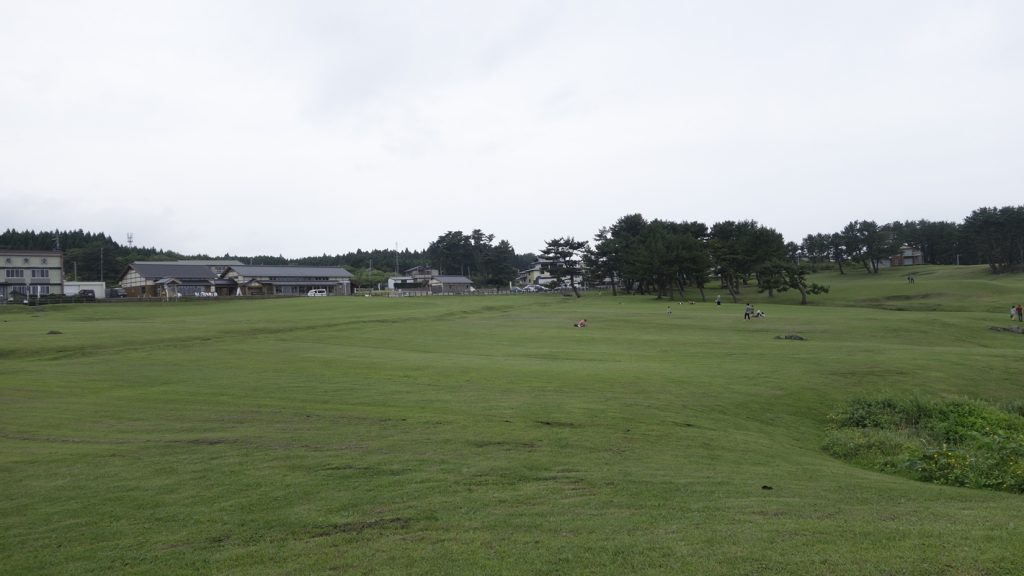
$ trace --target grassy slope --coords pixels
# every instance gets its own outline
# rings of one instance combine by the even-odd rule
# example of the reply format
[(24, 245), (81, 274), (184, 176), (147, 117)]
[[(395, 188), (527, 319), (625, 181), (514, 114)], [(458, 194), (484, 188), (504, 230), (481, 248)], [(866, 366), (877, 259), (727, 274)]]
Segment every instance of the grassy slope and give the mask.
[[(1024, 510), (1019, 496), (922, 484), (858, 469), (829, 458), (820, 450), (825, 414), (850, 396), (896, 391), (1019, 399), (1023, 386), (1007, 362), (1019, 356), (1023, 339), (986, 328), (1008, 324), (1003, 311), (1024, 286), (1019, 277), (994, 278), (975, 268), (921, 268), (914, 286), (901, 273), (815, 277), (833, 288), (809, 307), (783, 306), (796, 297), (744, 294), (769, 314), (765, 321), (743, 322), (741, 304), (672, 306), (646, 298), (517, 296), (401, 299), (322, 299), (0, 308), (0, 408), (0, 573), (448, 574), (452, 573), (951, 574), (1018, 574), (1024, 569), (1016, 544), (1024, 539)], [(809, 338), (804, 342), (774, 340), (793, 331)], [(592, 321), (585, 331), (569, 327), (580, 316)]]

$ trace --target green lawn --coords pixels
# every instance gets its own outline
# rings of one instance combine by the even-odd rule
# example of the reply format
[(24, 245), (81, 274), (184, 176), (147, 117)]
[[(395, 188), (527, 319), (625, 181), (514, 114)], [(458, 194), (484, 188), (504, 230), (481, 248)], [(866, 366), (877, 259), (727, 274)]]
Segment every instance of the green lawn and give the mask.
[[(822, 449), (827, 415), (855, 396), (914, 393), (937, 397), (968, 396), (1000, 401), (1022, 398), (1022, 335), (990, 331), (990, 326), (1009, 326), (1008, 307), (1024, 297), (1024, 277), (992, 277), (981, 268), (920, 267), (912, 286), (901, 271), (816, 274), (812, 279), (833, 289), (802, 308), (792, 292), (770, 299), (750, 288), (741, 296), (767, 312), (766, 320), (742, 321), (742, 303), (673, 305), (647, 297), (588, 295), (581, 300), (544, 295), (407, 298), (328, 298), (0, 307), (0, 573), (5, 574), (894, 574), (1024, 574), (1024, 501), (1020, 495), (926, 484), (855, 467), (830, 457)], [(580, 317), (591, 321), (586, 330), (570, 327)], [(806, 341), (774, 339), (795, 332)]]

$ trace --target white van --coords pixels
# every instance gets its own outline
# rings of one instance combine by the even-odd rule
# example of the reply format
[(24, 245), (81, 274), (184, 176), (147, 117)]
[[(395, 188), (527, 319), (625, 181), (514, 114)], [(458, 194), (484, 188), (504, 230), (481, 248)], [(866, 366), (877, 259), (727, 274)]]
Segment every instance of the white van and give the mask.
[(307, 296), (312, 297), (323, 296), (327, 296), (327, 290), (323, 288), (319, 289), (313, 289), (307, 292)]

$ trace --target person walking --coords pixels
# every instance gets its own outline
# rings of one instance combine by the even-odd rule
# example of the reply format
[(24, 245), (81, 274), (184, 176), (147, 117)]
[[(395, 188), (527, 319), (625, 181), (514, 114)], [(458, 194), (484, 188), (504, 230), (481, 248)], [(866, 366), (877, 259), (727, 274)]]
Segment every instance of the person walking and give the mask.
[(1019, 322), (1024, 321), (1024, 307), (1020, 304), (1019, 303), (1016, 307), (1016, 311), (1017, 319)]
[(744, 310), (744, 319), (747, 320), (751, 319), (751, 316), (754, 311), (754, 309), (751, 304), (747, 303)]
[(721, 299), (720, 295), (716, 295), (715, 302), (716, 306), (720, 306), (721, 304)]

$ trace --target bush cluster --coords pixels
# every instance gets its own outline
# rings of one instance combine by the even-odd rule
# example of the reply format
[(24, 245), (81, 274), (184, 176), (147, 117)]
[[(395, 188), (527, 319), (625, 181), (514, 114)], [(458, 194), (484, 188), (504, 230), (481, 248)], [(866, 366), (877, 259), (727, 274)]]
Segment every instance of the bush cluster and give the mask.
[(834, 456), (869, 468), (895, 473), (918, 480), (947, 485), (990, 489), (1024, 493), (1024, 403), (999, 405), (975, 399), (927, 400), (919, 398), (888, 398), (868, 399), (860, 398), (830, 415), (825, 449)]

